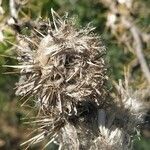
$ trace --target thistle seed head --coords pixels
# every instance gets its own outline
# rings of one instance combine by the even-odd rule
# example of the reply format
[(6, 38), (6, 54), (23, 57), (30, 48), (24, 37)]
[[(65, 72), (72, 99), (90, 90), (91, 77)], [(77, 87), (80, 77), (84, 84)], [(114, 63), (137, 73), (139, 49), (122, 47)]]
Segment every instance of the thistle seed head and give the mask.
[[(18, 35), (18, 41), (17, 50), (19, 65), (14, 67), (20, 69), (21, 76), (19, 81), (17, 84), (17, 89), (16, 94), (27, 98), (33, 97), (41, 113), (44, 117), (40, 118), (36, 123), (38, 127), (41, 127), (42, 132), (33, 138), (24, 143), (37, 143), (44, 139), (44, 134), (55, 138), (59, 134), (58, 131), (64, 130), (68, 130), (69, 127), (73, 131), (75, 136), (74, 127), (68, 126), (65, 124), (72, 124), (78, 128), (81, 131), (84, 127), (91, 128), (92, 120), (95, 121), (96, 117), (95, 112), (100, 105), (104, 103), (105, 95), (106, 95), (105, 82), (107, 80), (106, 67), (104, 59), (105, 49), (101, 42), (100, 37), (93, 32), (94, 28), (89, 25), (87, 27), (80, 29), (76, 28), (75, 24), (72, 20), (68, 20), (60, 18), (57, 13), (52, 10), (53, 23), (46, 21), (42, 21), (40, 20), (36, 22), (34, 28), (30, 29), (29, 35)], [(86, 131), (87, 135), (91, 131)], [(82, 126), (79, 122), (83, 122)], [(65, 136), (69, 136), (67, 132)]]

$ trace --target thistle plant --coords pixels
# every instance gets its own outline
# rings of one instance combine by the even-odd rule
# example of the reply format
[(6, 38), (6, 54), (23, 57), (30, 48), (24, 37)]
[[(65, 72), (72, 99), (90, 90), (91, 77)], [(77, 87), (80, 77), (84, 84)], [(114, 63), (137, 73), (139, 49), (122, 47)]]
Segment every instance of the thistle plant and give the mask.
[(16, 85), (16, 95), (22, 96), (25, 100), (24, 104), (34, 100), (35, 105), (34, 109), (39, 109), (38, 115), (31, 119), (30, 124), (34, 124), (35, 129), (32, 137), (23, 143), (21, 144), (30, 146), (40, 142), (48, 137), (49, 141), (44, 148), (53, 142), (57, 142), (60, 149), (76, 150), (80, 149), (101, 150), (126, 150), (132, 147), (132, 137), (135, 133), (135, 130), (142, 121), (143, 117), (146, 112), (146, 108), (144, 104), (135, 93), (130, 91), (126, 85), (126, 83), (124, 88), (123, 83), (116, 85), (116, 97), (112, 97), (109, 93), (106, 87), (107, 78), (107, 66), (105, 62), (105, 55), (106, 51), (104, 46), (101, 41), (100, 37), (94, 33), (94, 28), (89, 24), (84, 28), (78, 29), (73, 19), (68, 19), (64, 17), (60, 17), (54, 10), (51, 10), (52, 18), (52, 22), (39, 19), (37, 20), (30, 26), (28, 34), (19, 34), (17, 37), (16, 51), (18, 56), (18, 65), (9, 67), (20, 69), (20, 77), (19, 81)]

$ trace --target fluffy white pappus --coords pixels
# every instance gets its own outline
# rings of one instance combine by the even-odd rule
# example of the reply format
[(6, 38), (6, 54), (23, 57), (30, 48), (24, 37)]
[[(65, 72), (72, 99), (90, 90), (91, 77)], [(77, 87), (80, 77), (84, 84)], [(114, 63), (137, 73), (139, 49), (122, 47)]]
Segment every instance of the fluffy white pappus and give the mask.
[(118, 92), (119, 96), (118, 100), (117, 101), (118, 104), (131, 114), (132, 118), (135, 118), (135, 120), (140, 121), (142, 121), (144, 117), (144, 116), (147, 112), (148, 111), (148, 107), (147, 106), (142, 98), (142, 94), (141, 90), (134, 91), (129, 87), (127, 82), (125, 82), (124, 86), (123, 84), (121, 80), (118, 85), (116, 83), (116, 88)]
[(145, 109), (146, 111), (145, 106), (142, 101), (139, 100), (135, 98), (129, 97), (124, 99), (123, 98), (123, 102), (126, 109), (129, 109), (132, 114), (138, 116), (136, 117), (141, 118), (145, 113)]
[(113, 130), (111, 130), (105, 127), (106, 126), (101, 126), (99, 127), (100, 131), (100, 136), (92, 143), (94, 143), (92, 147), (91, 146), (90, 150), (95, 150), (93, 149), (100, 150), (125, 150), (129, 149), (127, 144), (125, 144), (125, 140), (129, 140), (124, 138), (125, 137), (123, 133), (123, 131), (122, 131), (118, 128), (117, 128)]
[(61, 140), (60, 144), (61, 143), (60, 145), (59, 143), (59, 149), (72, 150), (77, 150), (81, 149), (78, 147), (80, 147), (80, 143), (78, 137), (79, 139), (76, 128), (73, 126), (69, 124), (66, 124), (64, 128), (62, 128), (62, 132), (60, 140), (58, 137), (58, 141)]
[(113, 145), (117, 144), (118, 143), (122, 143), (122, 134), (121, 130), (120, 130), (116, 128), (114, 131), (109, 131), (111, 130), (103, 126), (101, 126), (100, 128), (99, 126), (101, 137), (101, 138), (105, 139), (105, 141), (107, 144), (112, 146)]

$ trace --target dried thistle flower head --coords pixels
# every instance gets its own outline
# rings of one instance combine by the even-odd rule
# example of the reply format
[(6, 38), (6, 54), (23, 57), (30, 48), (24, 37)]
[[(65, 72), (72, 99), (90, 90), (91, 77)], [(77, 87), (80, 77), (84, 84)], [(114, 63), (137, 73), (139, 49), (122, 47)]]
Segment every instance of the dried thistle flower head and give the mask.
[[(36, 106), (39, 110), (38, 117), (28, 123), (34, 124), (36, 128), (34, 136), (21, 145), (28, 144), (29, 146), (43, 141), (46, 137), (50, 138), (49, 142), (45, 145), (45, 147), (54, 141), (58, 141), (60, 149), (71, 150), (87, 149), (94, 150), (106, 150), (110, 149), (117, 150), (126, 150), (131, 148), (131, 142), (130, 138), (138, 124), (140, 124), (144, 114), (146, 114), (145, 105), (137, 100), (137, 97), (132, 95), (127, 87), (122, 84), (116, 85), (117, 88), (118, 98), (113, 98), (109, 96), (105, 85), (107, 78), (106, 67), (104, 59), (105, 49), (101, 42), (100, 37), (93, 33), (94, 28), (90, 27), (89, 25), (85, 28), (80, 29), (76, 28), (75, 23), (71, 20), (61, 18), (56, 12), (52, 10), (53, 23), (46, 21), (39, 20), (32, 23), (29, 29), (29, 33), (26, 35), (19, 34), (18, 39), (17, 51), (19, 64), (15, 66), (9, 66), (20, 69), (20, 79), (16, 86), (17, 86), (16, 94), (21, 96), (26, 99), (23, 105), (29, 100), (34, 100)], [(139, 120), (139, 115), (141, 115)]]
[[(21, 72), (29, 74), (29, 82), (25, 81), (26, 86), (21, 86), (19, 83), (17, 94), (19, 95), (26, 94), (29, 88), (31, 93), (38, 93), (40, 101), (45, 103), (48, 107), (50, 106), (48, 100), (51, 96), (49, 94), (53, 91), (55, 96), (60, 100), (57, 101), (62, 101), (63, 97), (65, 98), (70, 97), (76, 102), (82, 100), (86, 97), (93, 95), (102, 95), (103, 93), (101, 89), (106, 79), (106, 70), (104, 60), (102, 56), (105, 52), (105, 48), (101, 45), (100, 38), (92, 33), (94, 28), (89, 27), (80, 30), (76, 29), (73, 22), (67, 20), (63, 21), (53, 10), (52, 12), (54, 24), (54, 27), (51, 27), (51, 24), (45, 24), (44, 32), (36, 29), (35, 30), (30, 37), (21, 37), (19, 42), (20, 48), (19, 52), (21, 64), (19, 67), (22, 69)], [(43, 101), (43, 98), (48, 99)], [(98, 98), (95, 98), (94, 101)]]
[[(41, 119), (37, 123), (41, 128), (41, 133), (33, 138), (24, 143), (36, 143), (44, 139), (46, 135), (56, 138), (60, 130), (66, 130), (67, 126), (65, 127), (66, 124), (71, 124), (75, 126), (84, 121), (85, 126), (90, 126), (90, 122), (96, 119), (95, 113), (98, 106), (99, 106), (105, 101), (106, 90), (104, 85), (107, 78), (106, 73), (106, 68), (103, 56), (105, 53), (105, 49), (101, 42), (100, 37), (93, 33), (94, 28), (90, 27), (90, 25), (82, 29), (77, 29), (73, 21), (60, 18), (56, 12), (52, 10), (53, 23), (42, 21), (37, 21), (34, 27), (30, 31), (30, 35), (19, 35), (17, 49), (19, 64), (16, 68), (20, 69), (21, 76), (18, 84), (17, 82), (17, 90), (15, 94), (30, 98), (30, 97), (34, 97), (36, 105), (37, 105), (41, 112)], [(90, 131), (86, 131), (87, 136)], [(74, 132), (74, 127), (71, 127), (72, 129)], [(79, 130), (82, 127), (78, 126)]]

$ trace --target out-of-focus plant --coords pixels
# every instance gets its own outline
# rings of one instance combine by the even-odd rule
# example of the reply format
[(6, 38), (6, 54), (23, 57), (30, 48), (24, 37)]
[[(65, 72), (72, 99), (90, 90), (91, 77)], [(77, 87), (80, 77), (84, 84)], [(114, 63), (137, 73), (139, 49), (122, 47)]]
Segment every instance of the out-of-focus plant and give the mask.
[[(147, 51), (149, 47), (148, 43), (150, 40), (150, 36), (148, 31), (144, 32), (136, 23), (137, 20), (134, 15), (137, 15), (138, 8), (135, 7), (140, 4), (136, 1), (130, 0), (125, 0), (127, 1), (121, 0), (113, 1), (109, 0), (105, 1), (101, 0), (100, 2), (102, 2), (108, 9), (106, 27), (107, 25), (110, 29), (113, 36), (114, 35), (118, 42), (119, 43), (124, 46), (123, 47), (123, 48), (128, 50), (129, 51), (134, 55), (135, 55), (137, 59), (135, 59), (129, 67), (130, 76), (132, 77), (133, 68), (139, 64), (140, 64), (141, 70), (143, 74), (142, 74), (145, 78), (148, 82), (145, 82), (149, 84), (150, 82), (150, 75), (149, 66), (147, 62), (147, 60), (144, 55), (144, 51), (145, 53)], [(145, 11), (148, 11), (148, 8), (145, 7)], [(140, 17), (141, 16), (137, 17), (140, 18)]]

